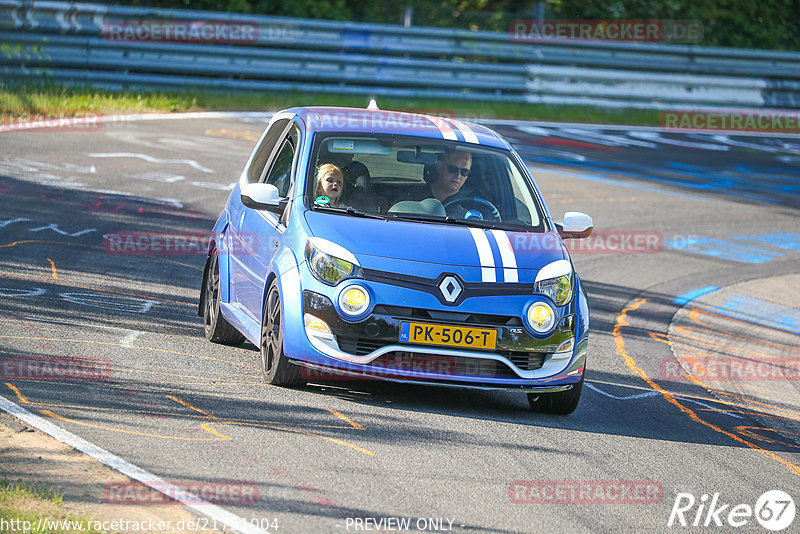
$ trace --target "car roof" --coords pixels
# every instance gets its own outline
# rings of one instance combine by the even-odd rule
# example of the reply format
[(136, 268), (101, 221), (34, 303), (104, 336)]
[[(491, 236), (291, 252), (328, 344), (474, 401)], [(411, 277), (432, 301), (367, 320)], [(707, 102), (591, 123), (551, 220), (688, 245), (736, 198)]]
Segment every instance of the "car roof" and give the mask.
[(421, 113), (380, 110), (375, 108), (317, 107), (295, 107), (279, 113), (295, 115), (305, 124), (307, 133), (330, 132), (388, 134), (416, 136), (433, 139), (461, 142), (510, 150), (510, 146), (505, 140), (492, 130), (483, 126), (447, 117), (442, 117)]

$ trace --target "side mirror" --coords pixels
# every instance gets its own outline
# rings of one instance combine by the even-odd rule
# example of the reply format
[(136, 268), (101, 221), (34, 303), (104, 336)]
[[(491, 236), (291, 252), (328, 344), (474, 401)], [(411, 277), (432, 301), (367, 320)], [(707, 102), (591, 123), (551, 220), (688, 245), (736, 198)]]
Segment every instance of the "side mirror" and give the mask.
[(586, 238), (593, 232), (593, 221), (590, 216), (580, 212), (565, 212), (562, 223), (556, 223), (557, 229), (562, 238)]
[(279, 195), (278, 190), (274, 185), (263, 183), (246, 183), (241, 186), (240, 193), (242, 203), (249, 208), (259, 210), (266, 210), (278, 214), (282, 214), (289, 199), (281, 199)]

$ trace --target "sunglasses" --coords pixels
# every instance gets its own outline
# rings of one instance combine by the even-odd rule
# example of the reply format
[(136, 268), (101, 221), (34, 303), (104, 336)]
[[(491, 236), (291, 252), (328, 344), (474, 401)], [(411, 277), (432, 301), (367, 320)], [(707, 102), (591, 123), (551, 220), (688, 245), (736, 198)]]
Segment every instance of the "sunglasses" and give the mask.
[(448, 171), (452, 174), (457, 174), (460, 172), (461, 176), (467, 177), (471, 169), (467, 168), (460, 168), (454, 165), (448, 164), (446, 166)]

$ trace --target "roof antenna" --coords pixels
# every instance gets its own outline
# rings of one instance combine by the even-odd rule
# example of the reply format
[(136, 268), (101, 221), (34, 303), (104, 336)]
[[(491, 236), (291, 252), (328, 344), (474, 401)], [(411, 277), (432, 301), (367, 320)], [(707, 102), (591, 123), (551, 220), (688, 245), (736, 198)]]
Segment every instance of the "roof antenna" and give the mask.
[(380, 111), (380, 110), (375, 99), (371, 99), (367, 107), (367, 110), (372, 111)]

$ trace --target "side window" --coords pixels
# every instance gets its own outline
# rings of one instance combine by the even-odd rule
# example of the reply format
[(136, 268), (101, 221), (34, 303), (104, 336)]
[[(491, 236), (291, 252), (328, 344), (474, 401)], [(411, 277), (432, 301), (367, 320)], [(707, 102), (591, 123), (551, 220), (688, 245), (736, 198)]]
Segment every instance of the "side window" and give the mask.
[(260, 181), (264, 173), (264, 169), (278, 142), (282, 137), (288, 124), (291, 119), (281, 119), (272, 124), (263, 140), (257, 149), (248, 170), (248, 182), (255, 183)]
[(292, 165), (294, 157), (294, 148), (290, 140), (286, 139), (283, 143), (270, 169), (265, 181), (277, 187), (280, 197), (284, 198), (288, 196), (289, 189), (291, 185), (291, 177)]

